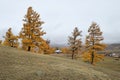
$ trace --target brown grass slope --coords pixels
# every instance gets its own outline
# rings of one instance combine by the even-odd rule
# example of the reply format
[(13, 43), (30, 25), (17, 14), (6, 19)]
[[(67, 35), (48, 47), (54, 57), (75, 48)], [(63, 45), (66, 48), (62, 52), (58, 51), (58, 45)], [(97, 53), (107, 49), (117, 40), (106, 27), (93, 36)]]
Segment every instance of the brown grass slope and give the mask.
[(93, 66), (89, 65), (79, 61), (68, 59), (52, 56), (48, 55), (36, 54), (19, 50), (14, 49), (9, 47), (4, 47), (0, 46), (0, 80), (111, 80), (109, 76), (109, 75), (106, 74), (96, 69), (93, 69)]

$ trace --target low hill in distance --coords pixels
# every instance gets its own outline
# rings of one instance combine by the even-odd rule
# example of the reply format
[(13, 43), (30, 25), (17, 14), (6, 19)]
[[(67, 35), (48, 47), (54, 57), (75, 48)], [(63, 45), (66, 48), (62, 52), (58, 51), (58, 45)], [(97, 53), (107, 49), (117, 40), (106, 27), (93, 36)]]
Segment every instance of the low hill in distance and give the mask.
[[(79, 60), (73, 60), (65, 58), (49, 55), (37, 54), (24, 51), (15, 49), (15, 48), (0, 46), (0, 80), (114, 80), (120, 80), (120, 77), (117, 75), (120, 75), (119, 71), (115, 71), (105, 68), (104, 68), (97, 66), (93, 66), (89, 64), (87, 64)], [(115, 76), (116, 75), (118, 76)]]
[(120, 43), (111, 43), (113, 44), (108, 44), (107, 47), (108, 50), (120, 50)]

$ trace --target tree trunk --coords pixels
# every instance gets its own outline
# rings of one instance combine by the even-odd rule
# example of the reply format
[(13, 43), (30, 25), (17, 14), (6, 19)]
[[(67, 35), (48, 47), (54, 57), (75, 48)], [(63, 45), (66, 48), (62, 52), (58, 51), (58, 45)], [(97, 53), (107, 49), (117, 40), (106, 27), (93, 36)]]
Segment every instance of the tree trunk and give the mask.
[(95, 63), (94, 62), (94, 52), (92, 52), (91, 57), (91, 64)]
[(31, 49), (31, 46), (28, 46), (28, 51), (32, 50)]
[(13, 47), (13, 43), (11, 43), (11, 47)]
[[(93, 43), (92, 41), (93, 51), (94, 49), (95, 41), (94, 42), (95, 37), (94, 39), (95, 35), (94, 31), (92, 31), (93, 35), (92, 34), (93, 38)], [(91, 64), (95, 63), (94, 62), (94, 51), (93, 52), (92, 50), (91, 59)]]
[(15, 47), (13, 45), (13, 42), (11, 42), (11, 47)]
[(72, 52), (72, 59), (74, 59), (74, 49)]

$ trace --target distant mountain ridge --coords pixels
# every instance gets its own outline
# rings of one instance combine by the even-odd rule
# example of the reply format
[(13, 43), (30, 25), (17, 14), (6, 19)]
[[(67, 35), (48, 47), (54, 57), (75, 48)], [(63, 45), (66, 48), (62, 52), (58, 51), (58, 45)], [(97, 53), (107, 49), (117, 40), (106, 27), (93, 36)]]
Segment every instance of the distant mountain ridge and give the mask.
[(51, 44), (51, 47), (57, 47), (62, 48), (63, 47), (67, 47), (69, 45), (62, 43), (64, 44), (58, 44), (54, 43), (56, 44)]
[[(120, 49), (120, 43), (110, 43), (112, 44), (107, 44), (107, 49), (113, 50), (116, 49)], [(61, 47), (59, 48), (63, 47), (67, 47), (69, 45), (67, 44), (60, 44), (54, 43), (56, 44), (51, 44), (52, 47)]]
[(110, 44), (107, 44), (107, 49), (110, 50), (120, 50), (120, 43), (114, 43)]

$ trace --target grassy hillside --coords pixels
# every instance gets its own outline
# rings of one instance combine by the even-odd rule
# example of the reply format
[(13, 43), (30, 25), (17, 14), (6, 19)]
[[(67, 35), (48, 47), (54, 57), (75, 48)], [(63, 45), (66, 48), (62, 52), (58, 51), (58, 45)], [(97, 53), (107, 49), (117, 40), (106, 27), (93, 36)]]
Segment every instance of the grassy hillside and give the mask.
[[(114, 78), (114, 80), (118, 80), (120, 79), (120, 77), (114, 77), (114, 75), (112, 76), (107, 73), (106, 73), (103, 71), (107, 69), (104, 69), (99, 67), (97, 68), (96, 66), (92, 66), (83, 62), (78, 60), (74, 60), (58, 57), (48, 55), (36, 54), (19, 50), (14, 49), (9, 47), (1, 47), (0, 45), (0, 80), (113, 80), (112, 78)], [(117, 75), (119, 75), (119, 72), (115, 71), (114, 72)], [(114, 71), (112, 69), (111, 72), (112, 72)], [(108, 72), (109, 70), (109, 69), (107, 70)]]

